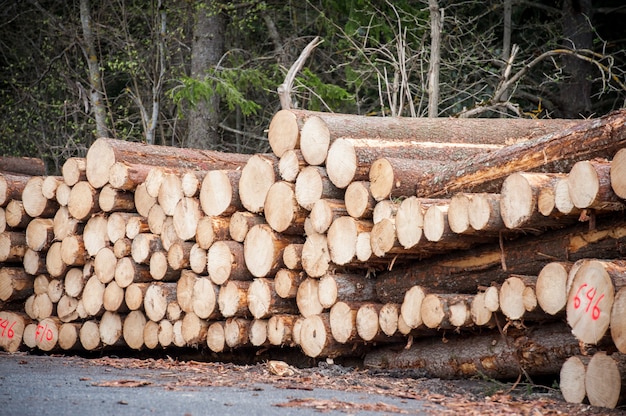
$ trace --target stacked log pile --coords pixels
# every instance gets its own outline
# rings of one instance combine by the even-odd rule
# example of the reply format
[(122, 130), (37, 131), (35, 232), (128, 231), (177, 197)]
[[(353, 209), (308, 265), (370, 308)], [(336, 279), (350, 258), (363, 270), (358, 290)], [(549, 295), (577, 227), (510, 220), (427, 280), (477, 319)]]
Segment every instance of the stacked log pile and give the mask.
[[(312, 358), (361, 355), (371, 368), (412, 367), (429, 376), (448, 378), (482, 375), (500, 379), (561, 373), (566, 400), (588, 397), (591, 403), (613, 408), (619, 399), (595, 399), (606, 381), (596, 375), (609, 365), (621, 380), (626, 342), (626, 260), (622, 260), (626, 238), (626, 149), (626, 111), (591, 120), (419, 119), (374, 118), (283, 109), (274, 116), (267, 133), (272, 153), (248, 155), (147, 145), (100, 138), (90, 148), (85, 158), (70, 158), (63, 166), (62, 176), (47, 176), (26, 160), (0, 171), (0, 346), (8, 351), (36, 348), (47, 351), (205, 347), (217, 354), (240, 348), (297, 347)], [(581, 354), (592, 347), (599, 351), (589, 360)]]

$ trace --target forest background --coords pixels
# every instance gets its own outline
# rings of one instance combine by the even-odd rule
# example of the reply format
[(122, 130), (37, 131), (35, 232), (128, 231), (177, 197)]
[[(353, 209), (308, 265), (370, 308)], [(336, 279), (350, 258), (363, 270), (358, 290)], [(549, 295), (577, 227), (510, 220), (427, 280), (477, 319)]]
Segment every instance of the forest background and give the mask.
[[(564, 0), (542, 1), (504, 0), (291, 0), (285, 1), (143, 0), (0, 0), (0, 155), (40, 157), (45, 160), (49, 174), (58, 174), (66, 158), (83, 155), (97, 137), (243, 153), (270, 151), (265, 134), (271, 118), (282, 106), (277, 87), (284, 86), (282, 107), (382, 116), (583, 118), (599, 116), (626, 105), (626, 7), (621, 0)], [(309, 51), (301, 66), (294, 66), (304, 49)], [(298, 69), (293, 80), (284, 83), (291, 67)]]

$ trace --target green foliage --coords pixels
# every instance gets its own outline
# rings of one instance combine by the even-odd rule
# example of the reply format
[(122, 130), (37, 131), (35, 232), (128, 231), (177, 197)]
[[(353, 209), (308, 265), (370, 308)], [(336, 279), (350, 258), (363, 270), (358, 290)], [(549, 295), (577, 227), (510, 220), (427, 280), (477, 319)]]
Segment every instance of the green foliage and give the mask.
[(345, 105), (354, 102), (354, 95), (349, 93), (347, 90), (337, 85), (325, 83), (314, 73), (310, 69), (305, 67), (301, 72), (301, 76), (295, 78), (297, 82), (311, 92), (307, 107), (308, 109), (318, 111), (338, 111), (346, 106)]

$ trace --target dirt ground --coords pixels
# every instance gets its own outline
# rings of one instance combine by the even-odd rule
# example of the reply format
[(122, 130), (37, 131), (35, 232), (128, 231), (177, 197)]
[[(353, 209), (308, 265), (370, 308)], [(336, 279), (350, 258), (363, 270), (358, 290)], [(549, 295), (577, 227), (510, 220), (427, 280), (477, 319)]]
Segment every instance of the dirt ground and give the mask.
[[(363, 369), (358, 360), (348, 360), (344, 362), (318, 361), (303, 358), (297, 354), (282, 350), (281, 360), (273, 359), (269, 353), (241, 360), (244, 355), (234, 356), (229, 362), (213, 361), (212, 357), (200, 353), (173, 355), (132, 357), (106, 356), (88, 357), (88, 365), (106, 366), (118, 369), (142, 369), (153, 370), (163, 378), (159, 384), (173, 390), (188, 387), (206, 386), (248, 388), (254, 391), (258, 384), (269, 384), (280, 389), (303, 390), (313, 391), (320, 388), (389, 396), (409, 401), (415, 399), (433, 404), (433, 414), (470, 415), (609, 415), (626, 414), (626, 407), (611, 410), (583, 404), (572, 404), (564, 402), (558, 387), (558, 379), (504, 381), (480, 379), (450, 380), (424, 378), (409, 370), (384, 371)], [(316, 412), (340, 411), (350, 415), (360, 412), (380, 412), (384, 414), (404, 414), (406, 410), (384, 404), (369, 404), (309, 398), (290, 400), (280, 406), (312, 410)]]

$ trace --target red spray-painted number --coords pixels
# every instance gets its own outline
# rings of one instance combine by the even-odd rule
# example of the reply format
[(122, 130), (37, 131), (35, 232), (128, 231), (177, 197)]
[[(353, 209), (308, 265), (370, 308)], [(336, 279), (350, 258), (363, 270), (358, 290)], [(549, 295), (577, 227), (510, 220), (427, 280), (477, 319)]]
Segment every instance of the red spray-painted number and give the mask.
[(591, 316), (592, 320), (596, 320), (600, 317), (601, 311), (598, 305), (605, 296), (605, 294), (600, 295), (594, 302), (597, 294), (597, 288), (589, 286), (585, 283), (579, 287), (573, 300), (573, 305), (575, 309), (579, 309), (583, 306), (583, 302), (588, 301), (584, 307), (584, 312), (588, 314), (591, 310)]
[(0, 327), (1, 331), (0, 333), (0, 337), (5, 337), (11, 339), (15, 336), (13, 328), (14, 326), (17, 322), (15, 321), (8, 321), (10, 320), (0, 318)]

